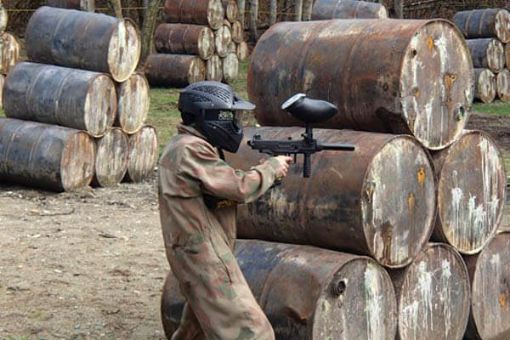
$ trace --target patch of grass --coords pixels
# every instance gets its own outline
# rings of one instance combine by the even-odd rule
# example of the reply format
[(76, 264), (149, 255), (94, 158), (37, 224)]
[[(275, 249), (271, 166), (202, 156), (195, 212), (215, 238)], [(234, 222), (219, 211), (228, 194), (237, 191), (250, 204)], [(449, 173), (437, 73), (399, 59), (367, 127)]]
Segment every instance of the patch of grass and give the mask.
[[(155, 88), (151, 88), (150, 93), (151, 100), (150, 105), (150, 109), (147, 123), (155, 127), (158, 133), (159, 151), (161, 153), (163, 149), (169, 141), (172, 136), (177, 132), (176, 129), (177, 124), (181, 121), (179, 112), (177, 107), (180, 89)], [(238, 79), (231, 84), (235, 91), (244, 99), (248, 99), (247, 90), (247, 78), (248, 62), (242, 62), (240, 66)]]
[(506, 116), (510, 115), (510, 103), (506, 102), (499, 101), (488, 104), (480, 103), (474, 103), (472, 111), (477, 112), (490, 114), (502, 116)]
[(160, 154), (164, 147), (175, 133), (177, 124), (181, 121), (179, 112), (177, 108), (179, 93), (179, 89), (151, 88), (150, 93), (150, 109), (147, 121), (147, 123), (155, 127), (158, 135), (159, 148)]

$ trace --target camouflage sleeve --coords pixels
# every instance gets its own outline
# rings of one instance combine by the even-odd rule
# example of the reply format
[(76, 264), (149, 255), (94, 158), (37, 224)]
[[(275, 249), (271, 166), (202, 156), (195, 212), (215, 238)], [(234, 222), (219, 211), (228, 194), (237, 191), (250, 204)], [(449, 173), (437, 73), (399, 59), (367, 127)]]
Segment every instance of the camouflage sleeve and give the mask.
[(276, 169), (278, 165), (278, 161), (274, 158), (269, 158), (268, 161), (260, 165), (252, 167), (249, 171), (244, 171), (233, 168), (218, 156), (214, 148), (210, 145), (206, 143), (193, 143), (185, 147), (182, 154), (180, 170), (182, 175), (196, 179), (201, 183), (204, 193), (218, 197), (227, 199), (243, 203), (247, 203), (255, 200), (266, 192), (274, 182), (276, 174)]

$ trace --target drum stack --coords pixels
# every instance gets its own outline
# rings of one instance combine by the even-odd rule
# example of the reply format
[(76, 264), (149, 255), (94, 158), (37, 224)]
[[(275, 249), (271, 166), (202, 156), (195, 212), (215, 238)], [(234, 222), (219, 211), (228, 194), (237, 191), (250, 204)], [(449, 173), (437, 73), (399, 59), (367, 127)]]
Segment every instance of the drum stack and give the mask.
[(475, 71), (476, 85), (475, 98), (485, 103), (492, 103), (496, 98), (506, 102), (510, 101), (510, 13), (505, 9), (480, 9), (478, 10), (466, 11), (458, 12), (454, 17), (454, 21), (466, 38), (470, 50)]
[(130, 21), (99, 14), (49, 7), (41, 7), (34, 13), (29, 22), (25, 36), (27, 53), (29, 61), (17, 64), (6, 78), (3, 96), (4, 110), (7, 117), (0, 120), (0, 179), (60, 191), (75, 190), (93, 183), (99, 186), (110, 186), (118, 183), (127, 176), (130, 180), (139, 181), (151, 174), (154, 168), (158, 151), (155, 131), (152, 127), (144, 126), (149, 107), (149, 86), (144, 76), (134, 73), (140, 54), (140, 39), (138, 30)]
[(150, 55), (145, 66), (145, 71), (151, 85), (174, 87), (183, 87), (198, 81), (209, 80), (222, 81), (229, 83), (237, 78), (239, 67), (239, 61), (246, 60), (248, 51), (243, 35), (243, 27), (239, 19), (239, 11), (235, 0), (166, 0), (164, 10), (166, 23), (159, 25), (155, 33), (155, 43), (158, 54)]
[[(510, 270), (508, 263), (509, 234), (496, 234), (502, 218), (506, 183), (502, 157), (494, 141), (485, 132), (465, 130), (474, 96), (474, 73), (470, 50), (462, 34), (453, 23), (443, 20), (362, 20), (355, 19), (280, 23), (271, 27), (260, 39), (252, 54), (248, 77), (248, 94), (256, 106), (255, 117), (262, 128), (249, 128), (244, 131), (247, 139), (257, 134), (264, 140), (300, 140), (304, 125), (281, 109), (281, 103), (298, 92), (334, 103), (339, 114), (316, 126), (314, 137), (322, 143), (347, 143), (355, 145), (355, 152), (325, 151), (312, 155), (312, 177), (303, 179), (300, 157), (284, 180), (256, 202), (238, 207), (238, 237), (235, 254), (255, 296), (271, 322), (278, 339), (419, 339), (505, 338), (510, 330), (509, 288)], [(175, 279), (170, 275), (167, 280), (162, 301), (162, 318), (168, 337), (178, 325), (183, 302)], [(243, 142), (238, 153), (225, 156), (234, 167), (247, 170), (263, 156)]]

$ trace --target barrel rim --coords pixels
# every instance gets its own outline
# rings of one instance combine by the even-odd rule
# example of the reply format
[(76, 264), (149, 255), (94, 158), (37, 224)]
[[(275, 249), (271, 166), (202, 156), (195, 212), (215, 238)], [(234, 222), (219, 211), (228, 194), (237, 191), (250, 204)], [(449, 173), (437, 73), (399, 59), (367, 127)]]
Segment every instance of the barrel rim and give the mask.
[[(510, 101), (510, 70), (506, 68), (502, 68), (504, 69), (496, 75), (496, 90), (498, 98), (502, 101), (506, 102)], [(503, 77), (507, 77), (508, 81), (509, 88), (509, 92), (505, 97), (505, 94), (500, 91), (500, 79), (503, 79)]]
[[(489, 69), (484, 68), (480, 68), (481, 72), (477, 78), (475, 72), (475, 85), (478, 89), (482, 87), (480, 81), (482, 78), (482, 76), (488, 76), (489, 78), (490, 79), (484, 78), (484, 79), (488, 80), (492, 83), (492, 87), (494, 90), (489, 98), (477, 98), (480, 100), (485, 103), (489, 103), (493, 102), (496, 98), (498, 94), (497, 83), (497, 76), (494, 72)], [(477, 93), (475, 93), (476, 97)]]
[[(449, 157), (452, 148), (463, 138), (470, 135), (480, 135), (489, 140), (490, 143), (495, 147), (499, 161), (505, 175), (506, 172), (505, 165), (502, 153), (494, 139), (487, 133), (481, 130), (463, 130), (463, 132), (451, 147), (442, 152), (446, 152), (445, 160)], [(476, 249), (468, 250), (459, 249), (455, 247), (458, 252), (464, 255), (474, 255), (480, 253), (495, 236), (501, 223), (504, 213), (504, 203), (506, 200), (506, 189), (503, 191), (502, 204), (499, 215), (494, 225), (496, 226), (482, 245)], [(440, 236), (450, 244), (450, 241), (445, 232), (442, 221), (440, 209), (437, 206), (436, 222), (434, 229), (438, 231)], [(442, 176), (444, 161), (441, 166), (437, 168), (438, 176), (438, 180), (436, 185), (437, 197), (439, 197), (440, 191), (440, 186), (442, 186), (443, 181), (441, 180)], [(505, 189), (507, 185), (507, 176), (503, 176), (504, 181), (503, 186)]]
[[(475, 284), (478, 280), (474, 279), (479, 277), (478, 263), (483, 255), (491, 249), (487, 245), (476, 257), (474, 261), (475, 262), (474, 267), (472, 271), (470, 279), (471, 279), (471, 294), (472, 298), (470, 304), (470, 313), (469, 320), (470, 318), (469, 326), (474, 328), (476, 330), (476, 334), (480, 337), (480, 332), (478, 327), (479, 323), (478, 321), (477, 323), (478, 315), (475, 317), (473, 305), (475, 304), (474, 296), (473, 292), (475, 291)], [(510, 237), (510, 230), (499, 230), (494, 236), (491, 240), (490, 243), (495, 241), (498, 236), (502, 235), (506, 238)]]
[[(461, 309), (464, 314), (463, 319), (464, 321), (460, 328), (463, 333), (467, 326), (470, 318), (471, 294), (472, 289), (468, 270), (464, 260), (460, 253), (452, 246), (446, 243), (430, 242), (425, 244), (421, 251), (416, 256), (411, 264), (405, 268), (404, 267), (403, 277), (406, 278), (414, 264), (418, 262), (420, 256), (424, 255), (427, 250), (433, 248), (444, 248), (453, 255), (456, 259), (463, 275), (464, 275), (465, 281), (467, 285), (465, 301), (464, 300), (465, 308)], [(402, 313), (402, 297), (404, 293), (405, 289), (400, 289), (397, 299), (397, 317), (399, 320)], [(398, 321), (397, 330), (399, 336), (401, 333), (401, 322)], [(402, 282), (402, 286), (405, 285), (405, 278)]]
[[(124, 82), (133, 74), (137, 67), (140, 60), (141, 54), (141, 38), (140, 31), (134, 21), (129, 18), (124, 18), (122, 19), (118, 19), (114, 27), (108, 44), (107, 63), (109, 71), (113, 79), (118, 82)], [(127, 68), (126, 72), (118, 72), (118, 65), (114, 57), (111, 63), (110, 59), (113, 49), (111, 47), (114, 42), (115, 36), (119, 30), (119, 25), (124, 25), (127, 32), (132, 28), (136, 33), (136, 43), (134, 57), (132, 64)]]
[[(194, 82), (199, 81), (205, 80), (207, 78), (206, 73), (207, 75), (207, 69), (206, 62), (208, 63), (217, 55), (213, 55), (212, 57), (205, 62), (197, 56), (189, 56), (193, 58), (190, 63), (190, 65), (187, 74), (187, 79), (190, 84)], [(199, 72), (201, 76), (201, 77), (196, 80), (194, 76), (196, 72), (194, 71), (201, 71)]]
[[(198, 49), (200, 56), (201, 59), (206, 60), (210, 59), (214, 54), (216, 48), (215, 43), (215, 36), (213, 31), (210, 27), (203, 26), (201, 30), (200, 31), (197, 46), (198, 44)], [(206, 50), (202, 47), (204, 47), (204, 39), (209, 39), (209, 43), (210, 47)]]
[[(93, 137), (98, 138), (104, 136), (107, 130), (111, 128), (114, 122), (117, 115), (118, 109), (118, 100), (117, 95), (115, 89), (115, 85), (113, 81), (109, 75), (105, 73), (99, 73), (95, 76), (90, 78), (88, 86), (88, 90), (86, 95), (85, 102), (87, 103), (91, 101), (91, 95), (93, 95), (91, 89), (94, 85), (97, 80), (104, 81), (112, 83), (111, 84), (110, 90), (113, 90), (113, 97), (110, 103), (112, 108), (105, 113), (106, 119), (104, 128), (100, 130), (93, 131), (89, 128), (91, 112), (95, 112), (97, 109), (90, 107), (88, 111), (84, 112), (84, 122), (87, 132)], [(102, 95), (106, 96), (106, 92)]]
[(132, 181), (141, 181), (146, 177), (133, 176), (130, 170), (133, 170), (131, 159), (131, 154), (134, 149), (132, 140), (139, 137), (143, 130), (150, 130), (154, 138), (153, 142), (155, 147), (154, 159), (152, 161), (153, 167), (154, 168), (150, 170), (153, 171), (155, 166), (156, 166), (159, 155), (159, 143), (157, 129), (151, 125), (143, 125), (138, 131), (133, 134), (127, 136), (128, 140), (127, 139), (128, 145), (128, 156), (127, 169), (126, 173), (124, 177)]
[[(394, 269), (404, 268), (410, 264), (423, 247), (428, 241), (433, 233), (438, 211), (437, 204), (437, 187), (438, 181), (431, 155), (428, 151), (417, 139), (410, 135), (399, 134), (395, 135), (388, 135), (390, 136), (374, 153), (363, 175), (363, 179), (362, 183), (367, 183), (368, 175), (372, 168), (374, 158), (388, 145), (398, 139), (407, 140), (415, 145), (417, 149), (422, 151), (428, 161), (431, 173), (434, 189), (434, 194), (432, 198), (433, 202), (432, 206), (433, 208), (431, 214), (432, 218), (427, 228), (428, 228), (427, 232), (422, 235), (421, 244), (422, 246), (417, 248), (415, 254), (411, 254), (405, 261), (397, 264), (382, 263), (377, 260), (377, 262), (387, 268)], [(366, 240), (367, 248), (371, 255), (373, 255), (372, 243), (369, 240), (366, 223), (364, 222), (362, 213), (360, 213), (361, 220), (360, 222), (363, 228), (363, 234)], [(364, 197), (363, 191), (365, 186), (362, 184), (359, 197)]]
[(100, 144), (105, 137), (109, 133), (113, 134), (114, 133), (120, 133), (124, 138), (126, 146), (123, 150), (124, 156), (122, 169), (122, 173), (118, 173), (118, 181), (113, 185), (118, 185), (126, 175), (127, 169), (128, 159), (129, 153), (128, 146), (129, 148), (129, 143), (127, 135), (123, 132), (121, 128), (117, 127), (113, 127), (108, 130), (102, 138), (97, 140), (96, 145), (96, 160), (94, 166), (94, 177), (93, 181), (98, 184), (102, 187), (108, 187), (112, 185), (108, 184), (104, 184), (101, 179), (97, 175), (97, 167), (98, 165), (97, 158), (99, 154), (99, 149), (101, 146)]
[(496, 28), (498, 24), (498, 21), (501, 25), (501, 21), (506, 21), (501, 19), (505, 15), (507, 22), (510, 21), (510, 13), (507, 9), (501, 8), (503, 9), (498, 9), (498, 10), (495, 16), (495, 25), (494, 29), (497, 37), (501, 42), (506, 44), (510, 42), (510, 29), (505, 29), (506, 36), (503, 36), (498, 33), (500, 33)]
[[(490, 40), (487, 47), (486, 54), (488, 65), (490, 70), (491, 69), (494, 73), (498, 73), (502, 71), (505, 67), (506, 62), (505, 61), (505, 46), (500, 40), (492, 38), (489, 38)], [(498, 62), (501, 62), (500, 65), (489, 65), (492, 64), (489, 52), (489, 51), (494, 48), (495, 48), (502, 51), (501, 55), (500, 53), (501, 60), (498, 60)]]
[[(64, 156), (68, 151), (69, 144), (66, 143), (62, 151), (62, 156), (60, 162), (60, 180), (62, 187), (63, 191), (73, 191), (82, 187), (90, 186), (95, 174), (96, 150), (95, 143), (93, 137), (86, 132), (79, 130), (74, 131), (69, 134), (74, 138), (78, 136), (83, 137), (91, 147), (92, 151), (90, 159), (91, 162), (90, 173), (85, 179), (83, 186), (77, 187), (68, 187), (65, 180), (66, 172), (61, 170), (66, 169), (63, 163), (65, 158)], [(74, 130), (73, 129), (61, 127), (65, 129)], [(81, 154), (80, 158), (84, 156)]]
[[(456, 133), (450, 140), (438, 146), (431, 146), (427, 140), (423, 140), (414, 135), (414, 130), (409, 125), (407, 119), (405, 121), (406, 126), (415, 138), (428, 149), (435, 151), (445, 149), (458, 139), (459, 136), (462, 132), (468, 121), (473, 101), (471, 101), (468, 108), (465, 108), (465, 115), (461, 123), (457, 126)], [(423, 29), (427, 26), (441, 23), (449, 26), (456, 34), (460, 41), (461, 46), (456, 46), (456, 48), (462, 48), (467, 52), (469, 57), (471, 54), (463, 33), (455, 23), (449, 20), (440, 18), (433, 18), (435, 19), (419, 20), (415, 20), (423, 23), (416, 28), (415, 32), (421, 31)], [(405, 63), (409, 54), (412, 49), (411, 45), (412, 39), (409, 39), (407, 46), (405, 47), (403, 57), (400, 64), (400, 74), (399, 79), (402, 79), (403, 73), (405, 69)], [(469, 64), (468, 69), (474, 70), (472, 59), (470, 57), (466, 59)], [(402, 82), (399, 82), (399, 98), (403, 92)], [(468, 89), (472, 92), (472, 98), (474, 98), (474, 86), (472, 86)], [(472, 76), (472, 84), (475, 84), (474, 76)]]
[(388, 283), (386, 288), (390, 290), (387, 292), (393, 296), (388, 299), (392, 304), (392, 310), (387, 313), (392, 316), (393, 322), (391, 334), (393, 334), (392, 339), (396, 337), (398, 320), (396, 314), (398, 305), (397, 305), (395, 288), (393, 284), (390, 276), (387, 270), (374, 259), (371, 257), (363, 255), (357, 255), (345, 253), (340, 253), (346, 255), (352, 256), (333, 270), (326, 276), (324, 282), (329, 283), (323, 285), (321, 290), (315, 301), (315, 307), (310, 317), (311, 322), (307, 332), (308, 338), (313, 340), (313, 335), (315, 332), (316, 319), (319, 315), (318, 311), (323, 307), (319, 304), (325, 296), (330, 295), (331, 285), (334, 277), (349, 265), (355, 262), (361, 262), (374, 265), (385, 279), (386, 283)]
[[(117, 113), (115, 116), (115, 122), (119, 124), (121, 128), (126, 134), (131, 135), (139, 131), (144, 125), (144, 123), (148, 116), (150, 108), (150, 86), (146, 76), (140, 72), (134, 72), (126, 81), (120, 84), (117, 92)], [(141, 123), (133, 129), (128, 129), (122, 122), (125, 115), (121, 113), (120, 106), (121, 99), (125, 94), (122, 93), (125, 91), (125, 87), (133, 78), (137, 78), (136, 83), (140, 80), (143, 82), (144, 90), (142, 91), (147, 91), (147, 99), (145, 104), (143, 108), (142, 107), (143, 114), (140, 119)]]
[[(225, 11), (222, 4), (221, 0), (206, 0), (208, 1), (207, 10), (207, 20), (209, 24), (210, 27), (214, 30), (216, 30), (220, 28), (223, 24), (223, 20), (225, 17)], [(210, 9), (217, 9), (213, 7), (218, 7), (219, 11), (223, 14), (221, 16), (219, 13), (217, 18), (212, 15), (216, 12), (215, 11)], [(216, 24), (214, 20), (218, 18), (218, 24)], [(220, 16), (221, 20), (219, 20)]]

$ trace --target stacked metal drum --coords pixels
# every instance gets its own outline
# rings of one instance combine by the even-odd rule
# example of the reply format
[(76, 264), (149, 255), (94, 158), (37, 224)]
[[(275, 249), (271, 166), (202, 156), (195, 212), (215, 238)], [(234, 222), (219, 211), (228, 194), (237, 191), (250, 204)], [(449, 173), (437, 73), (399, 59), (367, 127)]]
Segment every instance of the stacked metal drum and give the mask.
[(229, 83), (237, 78), (239, 67), (239, 61), (247, 58), (248, 50), (243, 34), (243, 27), (239, 19), (240, 15), (236, 0), (166, 0), (164, 8), (166, 23), (159, 25), (156, 30), (154, 38), (157, 54), (150, 55), (146, 61), (145, 72), (151, 85), (157, 86), (182, 87), (198, 81), (208, 80), (223, 81)]
[(466, 38), (470, 50), (475, 71), (475, 99), (487, 103), (491, 103), (497, 98), (506, 102), (510, 100), (510, 13), (505, 9), (478, 9), (480, 10), (465, 11), (459, 12), (454, 16), (453, 20), (463, 33)]
[(50, 7), (41, 7), (31, 17), (25, 35), (27, 54), (30, 61), (19, 63), (13, 68), (6, 79), (3, 95), (4, 110), (7, 117), (0, 120), (0, 179), (58, 191), (74, 190), (88, 185), (92, 182), (99, 186), (115, 185), (125, 178), (138, 181), (152, 173), (157, 159), (158, 147), (154, 128), (144, 125), (149, 107), (149, 86), (144, 76), (134, 73), (140, 54), (140, 39), (138, 30), (132, 22), (104, 15)]
[[(482, 131), (465, 131), (474, 97), (474, 78), (471, 54), (463, 35), (453, 23), (445, 20), (362, 20), (354, 19), (275, 24), (261, 37), (252, 54), (248, 77), (248, 95), (257, 107), (255, 115), (262, 128), (246, 128), (245, 133), (247, 139), (258, 133), (262, 139), (282, 140), (302, 138), (303, 125), (281, 109), (281, 103), (298, 92), (334, 103), (340, 109), (336, 116), (316, 126), (315, 137), (323, 143), (349, 143), (357, 146), (354, 152), (325, 151), (312, 155), (312, 176), (302, 179), (302, 164), (298, 161), (284, 180), (255, 203), (238, 206), (238, 237), (236, 256), (253, 292), (272, 324), (278, 339), (476, 339), (507, 339), (510, 331), (510, 255), (510, 234), (496, 234), (501, 222), (505, 197), (506, 178), (501, 154), (492, 138)], [(168, 337), (178, 325), (183, 300), (174, 277), (167, 278), (162, 300), (162, 318)], [(247, 170), (263, 156), (244, 143), (238, 153), (225, 155), (232, 166)]]

